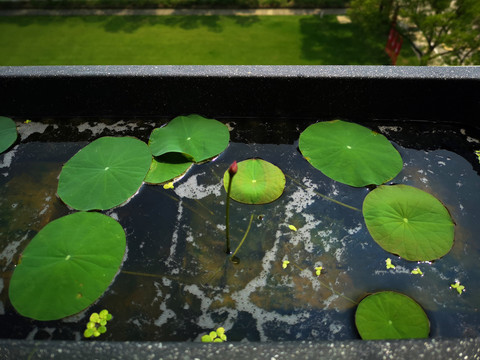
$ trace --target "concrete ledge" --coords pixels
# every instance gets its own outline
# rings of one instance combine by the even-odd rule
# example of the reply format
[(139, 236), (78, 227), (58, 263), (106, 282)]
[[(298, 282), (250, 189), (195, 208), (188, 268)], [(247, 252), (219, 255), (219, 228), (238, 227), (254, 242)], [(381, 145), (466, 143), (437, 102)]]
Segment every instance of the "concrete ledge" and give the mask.
[(454, 122), (477, 121), (480, 110), (480, 67), (404, 67), (382, 66), (51, 66), (41, 67), (0, 67), (0, 96), (3, 116), (50, 116), (54, 117), (77, 116), (156, 116), (172, 117), (180, 114), (199, 113), (206, 116), (227, 117), (310, 118), (389, 119), (429, 120)]
[(230, 343), (210, 344), (194, 343), (116, 342), (84, 341), (80, 342), (56, 341), (38, 341), (0, 340), (0, 359), (39, 359), (74, 360), (93, 359), (104, 360), (140, 359), (145, 360), (152, 359), (179, 360), (234, 358), (238, 360), (265, 360), (276, 359), (309, 360), (327, 359), (331, 360), (340, 359), (367, 359), (371, 360), (390, 359), (414, 360), (423, 359), (442, 360), (447, 359), (470, 360), (480, 358), (480, 339), (447, 339), (441, 340), (363, 341), (313, 342), (248, 343)]

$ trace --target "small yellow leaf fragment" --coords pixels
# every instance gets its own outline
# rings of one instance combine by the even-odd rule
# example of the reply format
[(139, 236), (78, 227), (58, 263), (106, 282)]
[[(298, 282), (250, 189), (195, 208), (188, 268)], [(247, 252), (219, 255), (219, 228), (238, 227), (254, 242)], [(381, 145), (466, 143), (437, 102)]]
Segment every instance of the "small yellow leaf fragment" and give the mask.
[(216, 331), (217, 334), (219, 339), (221, 339), (221, 341), (226, 341), (227, 339), (226, 335), (225, 334), (225, 329), (223, 327), (219, 327)]
[(480, 161), (480, 150), (475, 150), (475, 155), (477, 156), (479, 163)]
[(317, 277), (318, 276), (320, 276), (323, 269), (323, 267), (321, 266), (317, 267), (315, 267)]
[(95, 312), (91, 314), (90, 319), (89, 317), (90, 322), (97, 323), (99, 322), (100, 318), (99, 319), (99, 314)]
[(208, 335), (203, 335), (201, 339), (202, 342), (211, 342), (213, 341), (211, 337), (207, 334)]
[(208, 334), (202, 336), (201, 341), (204, 342), (223, 342), (227, 340), (227, 338), (225, 334), (225, 330), (223, 327), (219, 327), (216, 331), (212, 331)]
[(462, 293), (464, 290), (466, 288), (462, 285), (460, 283), (457, 279), (455, 283), (456, 284), (450, 284), (451, 288), (456, 289), (459, 294), (463, 294)]
[(395, 265), (392, 264), (391, 259), (392, 258), (387, 258), (385, 261), (386, 265), (386, 269), (395, 269)]
[(423, 273), (418, 267), (414, 269), (410, 272), (413, 274), (419, 275), (423, 275)]
[(287, 268), (287, 267), (290, 262), (288, 260), (284, 260), (282, 264), (282, 268), (284, 269)]
[(30, 120), (25, 120), (24, 123), (26, 124), (28, 124), (32, 121)]
[(290, 230), (295, 231), (297, 231), (297, 229), (294, 225), (290, 225), (288, 226)]
[(173, 182), (170, 182), (163, 185), (164, 190), (165, 189), (174, 189), (174, 186)]

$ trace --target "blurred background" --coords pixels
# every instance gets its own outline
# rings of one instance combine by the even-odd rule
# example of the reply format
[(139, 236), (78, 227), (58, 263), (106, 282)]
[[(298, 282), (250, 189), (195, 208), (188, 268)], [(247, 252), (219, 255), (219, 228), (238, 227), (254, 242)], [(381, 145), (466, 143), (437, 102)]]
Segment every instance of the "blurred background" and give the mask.
[(186, 0), (0, 0), (0, 66), (17, 65), (267, 65), (480, 65), (480, 0)]

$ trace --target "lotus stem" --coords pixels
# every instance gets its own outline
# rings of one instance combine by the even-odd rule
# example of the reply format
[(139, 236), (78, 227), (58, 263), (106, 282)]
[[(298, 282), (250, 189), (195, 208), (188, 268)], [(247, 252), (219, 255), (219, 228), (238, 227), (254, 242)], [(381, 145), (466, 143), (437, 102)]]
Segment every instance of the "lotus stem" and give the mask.
[(233, 261), (233, 259), (239, 250), (248, 235), (249, 232), (251, 227), (254, 215), (253, 213), (250, 218), (250, 220), (246, 231), (242, 239), (236, 249), (232, 255), (230, 259)]
[[(321, 197), (326, 200), (331, 201), (337, 204), (355, 211), (357, 211), (361, 212), (362, 210), (339, 201), (329, 197), (316, 191), (314, 191), (315, 194)], [(307, 188), (306, 186), (292, 177), (287, 174), (285, 175), (288, 177), (294, 182), (298, 185), (304, 187), (302, 188)]]
[(229, 174), (229, 178), (227, 190), (226, 209), (226, 254), (231, 254), (230, 245), (229, 229), (230, 217), (229, 206), (230, 208), (230, 200), (231, 186), (234, 175), (236, 174), (238, 170), (238, 166), (236, 161), (234, 161), (230, 166), (228, 170)]

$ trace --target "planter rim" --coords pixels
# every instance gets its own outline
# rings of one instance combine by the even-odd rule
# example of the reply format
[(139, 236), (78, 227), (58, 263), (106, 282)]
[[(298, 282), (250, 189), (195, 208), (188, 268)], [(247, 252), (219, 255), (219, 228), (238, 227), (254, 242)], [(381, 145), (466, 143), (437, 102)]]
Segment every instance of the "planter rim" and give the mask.
[(79, 117), (160, 117), (167, 118), (194, 113), (213, 118), (285, 118), (336, 119), (400, 119), (457, 122), (467, 119), (473, 123), (480, 112), (480, 102), (478, 96), (480, 85), (480, 66), (460, 67), (335, 66), (123, 66), (52, 66), (0, 67), (0, 98), (3, 102), (0, 111), (3, 116), (18, 117), (51, 117), (56, 118)]
[[(362, 117), (370, 119), (403, 119), (463, 122), (478, 126), (480, 78), (480, 66), (460, 67), (332, 66), (173, 66), (54, 66), (0, 67), (0, 83), (1, 115), (24, 116), (129, 116), (158, 114), (162, 116), (176, 116), (182, 113), (200, 113), (206, 115), (234, 116), (239, 112), (244, 116), (308, 118)], [(418, 359), (422, 353), (424, 359), (480, 358), (480, 336), (479, 338), (378, 341), (353, 340), (330, 342), (227, 343), (223, 344), (127, 342), (67, 341), (39, 341), (0, 339), (0, 358), (26, 358), (83, 359), (93, 354), (98, 359), (146, 358), (183, 359), (205, 358), (210, 355), (230, 355), (240, 359), (267, 359), (281, 357), (291, 359), (348, 359), (357, 358), (380, 359), (385, 358)]]
[(469, 79), (480, 80), (480, 66), (446, 67), (391, 66), (361, 65), (321, 65), (317, 66), (291, 65), (272, 66), (268, 65), (177, 65), (163, 65), (159, 66), (153, 65), (90, 65), (86, 66), (76, 65), (74, 66), (6, 66), (0, 67), (0, 77), (55, 77), (59, 76), (78, 77), (98, 76), (105, 77), (119, 76), (154, 77), (158, 76), (171, 77), (218, 77), (241, 78), (245, 77), (252, 78), (260, 77), (277, 78), (352, 78), (375, 79), (438, 79), (442, 80), (455, 79)]
[(251, 360), (256, 359), (291, 359), (295, 360), (314, 359), (391, 359), (416, 360), (420, 358), (436, 360), (451, 359), (478, 359), (480, 354), (480, 338), (468, 338), (466, 339), (443, 339), (380, 341), (353, 340), (332, 342), (324, 341), (315, 342), (311, 341), (263, 343), (256, 342), (248, 343), (213, 343), (209, 344), (189, 342), (116, 342), (94, 341), (43, 341), (21, 340), (0, 340), (0, 354), (1, 358), (64, 359), (73, 360), (89, 358), (114, 360), (115, 359), (154, 359), (175, 360), (180, 358), (185, 360), (194, 359), (218, 358), (227, 356), (237, 359)]

